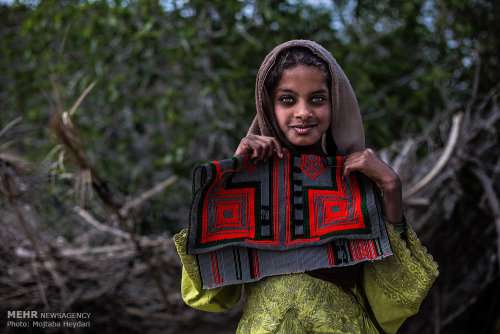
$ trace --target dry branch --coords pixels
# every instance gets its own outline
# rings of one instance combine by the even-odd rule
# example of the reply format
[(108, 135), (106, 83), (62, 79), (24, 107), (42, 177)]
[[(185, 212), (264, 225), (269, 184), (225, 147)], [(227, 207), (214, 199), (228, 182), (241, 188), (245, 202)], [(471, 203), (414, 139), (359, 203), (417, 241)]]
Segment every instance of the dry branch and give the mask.
[[(481, 317), (486, 321), (486, 317), (496, 317), (498, 309), (493, 300), (498, 297), (498, 287), (500, 283), (500, 263), (498, 221), (498, 193), (500, 177), (498, 131), (500, 127), (499, 86), (482, 96), (477, 95), (475, 87), (462, 119), (449, 122), (453, 109), (437, 116), (425, 132), (404, 142), (394, 144), (394, 148), (403, 148), (411, 140), (413, 144), (400, 171), (403, 184), (415, 185), (405, 193), (406, 216), (440, 266), (440, 274), (431, 293), (435, 298), (425, 300), (418, 315), (409, 319), (400, 332), (407, 334), (426, 332), (432, 321), (435, 333), (468, 332), (458, 324), (470, 317)], [(449, 132), (446, 149), (435, 148), (433, 138), (441, 137), (444, 128), (456, 129)], [(418, 156), (415, 152), (426, 152), (425, 156)], [(491, 308), (483, 308), (490, 303)]]
[(403, 192), (403, 200), (409, 198), (419, 191), (433, 179), (441, 170), (450, 158), (453, 151), (457, 143), (461, 120), (464, 114), (460, 113), (453, 117), (453, 122), (448, 141), (444, 150), (440, 158), (426, 176), (420, 180), (409, 189)]
[(88, 223), (100, 231), (112, 234), (120, 238), (127, 239), (125, 240), (129, 240), (131, 239), (130, 234), (114, 228), (104, 225), (100, 223), (91, 215), (85, 210), (79, 207), (74, 207), (73, 209), (78, 215), (84, 219), (84, 221)]
[(68, 113), (69, 115), (70, 116), (74, 116), (73, 115), (77, 108), (78, 108), (85, 98), (90, 92), (92, 90), (96, 83), (96, 81), (93, 81), (84, 91), (78, 98), (76, 102), (74, 104), (70, 109)]
[(0, 138), (6, 134), (10, 129), (14, 127), (14, 126), (22, 121), (22, 116), (20, 116), (11, 121), (5, 126), (0, 130)]
[(131, 209), (136, 208), (142, 205), (146, 201), (152, 197), (156, 196), (159, 193), (172, 184), (178, 179), (175, 175), (168, 178), (142, 194), (138, 197), (133, 200), (128, 202), (124, 204), (120, 210), (120, 215), (126, 216)]

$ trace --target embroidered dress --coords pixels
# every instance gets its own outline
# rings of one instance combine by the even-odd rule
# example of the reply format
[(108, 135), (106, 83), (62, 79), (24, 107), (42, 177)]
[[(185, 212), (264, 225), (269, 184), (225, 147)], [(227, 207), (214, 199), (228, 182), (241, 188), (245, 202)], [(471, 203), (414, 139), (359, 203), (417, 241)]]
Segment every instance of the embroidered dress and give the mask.
[(417, 312), (420, 304), (438, 274), (437, 265), (421, 245), (412, 229), (408, 226), (405, 239), (401, 237), (388, 223), (387, 230), (394, 255), (378, 261), (364, 263), (360, 282), (352, 289), (343, 289), (334, 284), (300, 273), (266, 277), (256, 282), (210, 289), (201, 289), (201, 281), (195, 256), (186, 254), (187, 242), (187, 229), (173, 237), (183, 265), (182, 285), (181, 290), (184, 301), (190, 306), (197, 309), (214, 312), (227, 310), (234, 306), (240, 298), (243, 286), (245, 293), (245, 303), (242, 317), (236, 333), (379, 333), (368, 312), (367, 307), (371, 309), (381, 328), (388, 333), (395, 333), (405, 319)]

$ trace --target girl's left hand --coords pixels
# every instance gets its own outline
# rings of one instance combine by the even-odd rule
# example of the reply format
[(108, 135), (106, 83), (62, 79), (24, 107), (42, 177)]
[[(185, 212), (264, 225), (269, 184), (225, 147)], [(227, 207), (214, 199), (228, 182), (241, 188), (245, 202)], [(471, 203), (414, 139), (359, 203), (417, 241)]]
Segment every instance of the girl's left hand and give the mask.
[(361, 172), (375, 182), (378, 188), (382, 190), (383, 194), (383, 202), (386, 216), (389, 222), (398, 223), (403, 219), (402, 187), (400, 179), (396, 172), (387, 164), (378, 157), (373, 150), (368, 148), (360, 152), (353, 153), (345, 160), (343, 174), (344, 178), (350, 181), (350, 174), (355, 171)]
[(374, 181), (381, 190), (397, 187), (401, 187), (399, 177), (393, 169), (379, 158), (372, 149), (368, 148), (363, 151), (353, 153), (349, 155), (344, 164), (343, 176), (349, 180), (350, 174), (354, 171), (362, 172), (364, 174)]

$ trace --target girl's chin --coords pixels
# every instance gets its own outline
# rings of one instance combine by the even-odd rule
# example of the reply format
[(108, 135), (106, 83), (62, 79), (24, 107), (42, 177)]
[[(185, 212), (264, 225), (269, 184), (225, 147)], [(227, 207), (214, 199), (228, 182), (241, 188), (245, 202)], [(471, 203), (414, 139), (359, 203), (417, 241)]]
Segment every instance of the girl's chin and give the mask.
[(323, 154), (323, 150), (322, 148), (321, 141), (313, 143), (303, 142), (291, 142), (294, 146), (297, 151), (302, 154), (308, 154), (319, 155)]

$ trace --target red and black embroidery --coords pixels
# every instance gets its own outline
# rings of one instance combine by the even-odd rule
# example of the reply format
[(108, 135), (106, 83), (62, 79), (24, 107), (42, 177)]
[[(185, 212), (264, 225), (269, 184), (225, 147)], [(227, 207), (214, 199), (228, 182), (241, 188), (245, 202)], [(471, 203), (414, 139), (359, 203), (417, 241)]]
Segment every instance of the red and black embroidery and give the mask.
[[(391, 254), (390, 247), (386, 236), (379, 203), (371, 181), (362, 175), (354, 175), (350, 183), (343, 180), (341, 172), (345, 157), (322, 157), (310, 155), (294, 156), (286, 153), (282, 159), (275, 157), (264, 164), (250, 165), (246, 157), (235, 157), (202, 165), (195, 169), (193, 183), (193, 201), (190, 214), (188, 253), (197, 254), (204, 284), (212, 287), (255, 280), (265, 276), (284, 272), (312, 270), (322, 267), (350, 265), (361, 261), (378, 259)], [(244, 261), (239, 254), (245, 254), (249, 261)], [(295, 262), (297, 257), (302, 261), (300, 265)]]
[(301, 158), (301, 163), (299, 167), (302, 171), (312, 179), (314, 179), (318, 176), (326, 169), (323, 163), (323, 161), (322, 157), (317, 156), (313, 155), (302, 155)]
[[(215, 249), (228, 245), (251, 244), (260, 249), (282, 249), (295, 245), (299, 248), (303, 243), (318, 244), (323, 239), (357, 234), (361, 238), (367, 238), (379, 235), (379, 230), (373, 228), (371, 221), (380, 219), (380, 213), (375, 202), (371, 181), (359, 176), (352, 176), (352, 182), (348, 183), (342, 179), (341, 170), (344, 161), (343, 157), (329, 158), (334, 168), (326, 168), (321, 157), (308, 155), (297, 157), (286, 154), (283, 159), (273, 159), (250, 171), (245, 166), (245, 159), (234, 158), (218, 162), (215, 161), (201, 166), (207, 176), (205, 183), (194, 182), (200, 186), (194, 198), (190, 221), (194, 239), (190, 241), (190, 250), (195, 254), (197, 249)], [(372, 202), (367, 202), (367, 195)]]

